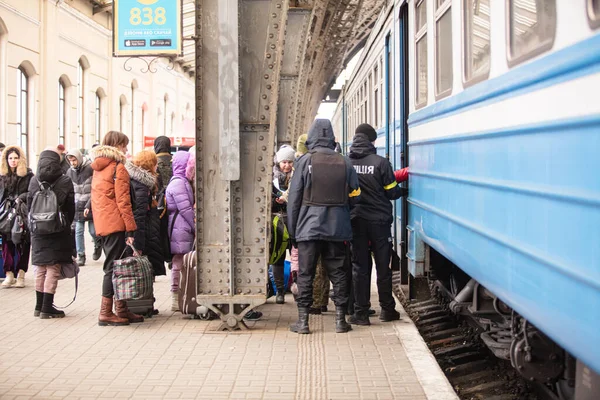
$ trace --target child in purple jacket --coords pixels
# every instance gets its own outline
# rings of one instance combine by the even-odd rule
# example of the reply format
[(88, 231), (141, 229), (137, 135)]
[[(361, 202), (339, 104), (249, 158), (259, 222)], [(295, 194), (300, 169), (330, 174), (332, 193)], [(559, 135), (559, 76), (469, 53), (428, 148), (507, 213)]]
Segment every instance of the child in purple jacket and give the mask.
[(190, 181), (186, 178), (186, 169), (190, 155), (187, 151), (178, 151), (174, 156), (172, 161), (173, 175), (167, 186), (166, 193), (167, 205), (169, 216), (169, 234), (172, 257), (171, 283), (172, 301), (172, 311), (179, 311), (178, 298), (178, 294), (180, 278), (180, 272), (182, 268), (183, 256), (192, 250), (195, 237), (194, 202), (194, 195)]

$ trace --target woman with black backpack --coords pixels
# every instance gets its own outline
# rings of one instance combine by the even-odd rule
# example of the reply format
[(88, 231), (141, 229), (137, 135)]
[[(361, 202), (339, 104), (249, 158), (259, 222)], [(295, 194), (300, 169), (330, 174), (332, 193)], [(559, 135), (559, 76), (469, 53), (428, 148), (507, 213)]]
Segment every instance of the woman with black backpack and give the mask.
[[(63, 318), (65, 313), (55, 308), (53, 302), (61, 272), (62, 264), (72, 264), (73, 240), (70, 227), (75, 215), (74, 189), (71, 179), (62, 173), (59, 154), (54, 150), (45, 150), (40, 154), (36, 176), (30, 181), (27, 201), (32, 222), (31, 231), (32, 264), (36, 266), (36, 304), (34, 314), (42, 319)], [(37, 210), (49, 207), (56, 209), (57, 213), (53, 226), (49, 226), (49, 221), (44, 219), (45, 226), (36, 230), (37, 225), (35, 221)], [(44, 195), (46, 190), (52, 191), (56, 198)]]
[[(31, 170), (27, 166), (27, 160), (24, 152), (19, 146), (7, 146), (2, 152), (0, 164), (0, 190), (1, 200), (5, 206), (9, 205), (3, 201), (15, 202), (15, 209), (23, 208), (26, 203), (29, 184), (33, 174)], [(19, 244), (14, 243), (11, 236), (5, 233), (2, 236), (2, 255), (6, 277), (2, 285), (3, 288), (11, 288), (9, 287), (21, 288), (25, 287), (25, 274), (28, 269), (30, 250), (30, 240), (27, 234)]]

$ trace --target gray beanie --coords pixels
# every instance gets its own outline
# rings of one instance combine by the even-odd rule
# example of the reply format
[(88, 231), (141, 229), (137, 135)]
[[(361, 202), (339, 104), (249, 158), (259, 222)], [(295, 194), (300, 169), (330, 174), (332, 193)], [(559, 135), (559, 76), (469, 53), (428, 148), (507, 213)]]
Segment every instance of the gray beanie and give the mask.
[(283, 145), (276, 153), (276, 159), (277, 163), (284, 161), (294, 161), (295, 155), (295, 150), (289, 145)]

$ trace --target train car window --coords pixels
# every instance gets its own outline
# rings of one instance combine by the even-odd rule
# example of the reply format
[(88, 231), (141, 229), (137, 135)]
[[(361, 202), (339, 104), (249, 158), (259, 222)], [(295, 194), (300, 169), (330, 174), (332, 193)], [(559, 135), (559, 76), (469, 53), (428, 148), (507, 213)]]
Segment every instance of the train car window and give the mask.
[(596, 28), (600, 27), (600, 0), (588, 0), (588, 14), (590, 25), (592, 28)]
[(427, 2), (422, 0), (416, 3), (415, 14), (415, 23), (416, 31), (415, 40), (416, 56), (415, 54), (416, 71), (417, 75), (415, 84), (416, 88), (416, 108), (419, 108), (427, 104), (427, 95), (428, 91), (427, 82), (427, 25), (426, 21), (427, 9)]
[(452, 51), (452, 33), (451, 0), (436, 0), (435, 19), (435, 54), (436, 76), (436, 83), (435, 87), (436, 99), (447, 96), (452, 92), (453, 74)]
[(543, 52), (551, 48), (553, 44), (556, 30), (556, 4), (555, 0), (509, 0), (508, 5), (508, 21), (509, 25), (508, 34), (508, 39), (509, 65), (514, 65)]
[(464, 0), (463, 5), (463, 24), (464, 28), (463, 57), (463, 64), (464, 72), (463, 79), (465, 84), (474, 83), (485, 79), (489, 76), (490, 66), (490, 0)]

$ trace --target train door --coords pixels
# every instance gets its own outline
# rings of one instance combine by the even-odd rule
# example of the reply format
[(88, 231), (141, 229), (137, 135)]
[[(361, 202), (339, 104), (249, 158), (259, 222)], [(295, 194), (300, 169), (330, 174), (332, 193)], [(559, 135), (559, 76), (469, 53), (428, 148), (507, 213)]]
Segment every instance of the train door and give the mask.
[[(408, 8), (405, 3), (400, 10), (397, 39), (398, 41), (396, 62), (395, 66), (398, 79), (398, 83), (396, 96), (397, 112), (397, 119), (394, 123), (395, 129), (394, 139), (393, 164), (395, 170), (406, 167), (408, 162), (408, 125), (407, 123), (409, 111), (408, 104), (409, 77), (408, 70)], [(395, 234), (395, 249), (400, 259), (401, 281), (402, 284), (408, 284), (408, 267), (406, 254), (407, 236), (406, 224), (408, 220), (408, 203), (406, 197), (402, 197), (395, 202), (394, 212), (395, 212), (394, 224)], [(408, 183), (405, 183), (400, 184), (407, 187)]]
[(394, 135), (393, 134), (394, 109), (393, 94), (393, 72), (392, 67), (393, 63), (392, 56), (392, 51), (391, 34), (387, 34), (385, 39), (384, 62), (383, 68), (384, 72), (384, 92), (385, 138), (386, 138), (385, 145), (385, 157), (388, 158), (393, 164)]

